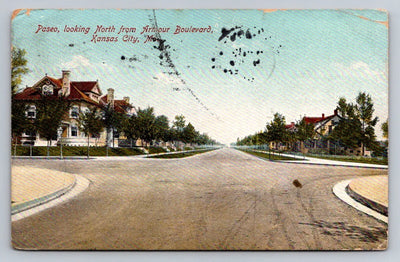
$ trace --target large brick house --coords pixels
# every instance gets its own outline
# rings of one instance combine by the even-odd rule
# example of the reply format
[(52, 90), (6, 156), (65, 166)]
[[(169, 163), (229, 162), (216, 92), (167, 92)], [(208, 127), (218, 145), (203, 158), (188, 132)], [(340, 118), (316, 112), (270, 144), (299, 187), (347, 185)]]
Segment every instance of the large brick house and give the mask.
[[(111, 104), (115, 111), (122, 113), (131, 114), (135, 113), (134, 108), (130, 103), (129, 98), (125, 96), (123, 100), (114, 100), (114, 89), (110, 88), (107, 90), (107, 94), (103, 94), (98, 81), (71, 81), (70, 76), (70, 70), (63, 70), (61, 78), (54, 78), (46, 75), (31, 87), (27, 87), (23, 90), (15, 95), (14, 99), (18, 101), (24, 101), (28, 106), (26, 113), (27, 118), (36, 118), (36, 110), (35, 101), (41, 100), (43, 95), (52, 96), (62, 96), (71, 103), (70, 109), (66, 112), (59, 130), (59, 134), (51, 141), (51, 145), (57, 145), (62, 141), (63, 145), (76, 146), (87, 145), (87, 138), (84, 133), (79, 130), (79, 119), (80, 113), (84, 112), (90, 108), (95, 107), (99, 110), (107, 104)], [(46, 140), (40, 137), (39, 134), (26, 130), (21, 136), (19, 140), (21, 144), (33, 144), (38, 146), (47, 145)], [(104, 146), (106, 142), (106, 132), (104, 129), (98, 138), (90, 137), (89, 140), (90, 145)], [(110, 146), (119, 144), (109, 140), (108, 142)], [(108, 137), (113, 138), (113, 133)]]

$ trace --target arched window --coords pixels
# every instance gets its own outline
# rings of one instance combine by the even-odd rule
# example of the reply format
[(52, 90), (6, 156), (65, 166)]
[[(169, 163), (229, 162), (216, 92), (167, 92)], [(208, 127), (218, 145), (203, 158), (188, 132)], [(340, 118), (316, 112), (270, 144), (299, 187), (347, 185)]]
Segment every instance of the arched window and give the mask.
[(71, 118), (78, 118), (79, 116), (79, 108), (78, 106), (74, 106), (71, 108), (71, 112), (70, 114)]
[(36, 107), (35, 105), (31, 105), (26, 112), (26, 114), (27, 118), (31, 118), (32, 119), (36, 118)]
[(71, 126), (71, 137), (77, 137), (78, 135), (78, 128), (75, 126)]

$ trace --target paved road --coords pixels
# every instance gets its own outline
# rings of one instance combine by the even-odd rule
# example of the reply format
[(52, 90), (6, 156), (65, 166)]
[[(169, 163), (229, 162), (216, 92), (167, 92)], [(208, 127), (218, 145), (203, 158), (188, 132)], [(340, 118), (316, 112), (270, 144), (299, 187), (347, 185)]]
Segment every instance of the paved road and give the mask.
[[(82, 175), (91, 181), (90, 187), (72, 200), (24, 219), (12, 223), (12, 242), (15, 247), (31, 249), (97, 249), (226, 250), (249, 249), (253, 250), (380, 249), (387, 247), (387, 225), (356, 210), (335, 197), (332, 192), (332, 186), (340, 180), (363, 176), (388, 174), (386, 170), (292, 164), (266, 161), (233, 149), (225, 148), (183, 159), (144, 159), (107, 161), (83, 160), (40, 160), (16, 159), (11, 163), (16, 166), (27, 165), (58, 170)], [(295, 178), (302, 184), (302, 188), (292, 185)]]

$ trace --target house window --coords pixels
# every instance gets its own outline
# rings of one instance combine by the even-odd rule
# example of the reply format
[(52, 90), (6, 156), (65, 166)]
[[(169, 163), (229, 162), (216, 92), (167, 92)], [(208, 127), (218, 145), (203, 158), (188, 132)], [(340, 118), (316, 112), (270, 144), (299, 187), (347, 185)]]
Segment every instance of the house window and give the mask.
[(79, 107), (77, 106), (73, 106), (71, 110), (71, 118), (78, 118), (79, 114)]
[(49, 83), (45, 85), (43, 85), (42, 90), (43, 95), (53, 95), (53, 86)]
[(26, 113), (27, 117), (30, 118), (36, 118), (36, 107), (33, 105), (31, 105), (28, 109)]
[(36, 134), (34, 134), (36, 133), (30, 130), (25, 130), (24, 135), (30, 137), (35, 137)]
[(332, 131), (332, 126), (329, 126), (329, 130), (328, 133), (330, 134)]
[(71, 137), (77, 137), (78, 135), (78, 130), (76, 126), (71, 126)]

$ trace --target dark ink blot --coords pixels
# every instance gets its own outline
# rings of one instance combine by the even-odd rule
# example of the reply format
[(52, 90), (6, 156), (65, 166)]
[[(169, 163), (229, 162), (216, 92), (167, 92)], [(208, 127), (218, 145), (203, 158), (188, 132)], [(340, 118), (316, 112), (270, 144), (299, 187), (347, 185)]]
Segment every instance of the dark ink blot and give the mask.
[(243, 52), (243, 56), (245, 57), (246, 56), (246, 52)]
[(222, 70), (225, 72), (223, 73), (227, 73), (228, 70), (226, 69)]
[(247, 30), (245, 35), (247, 39), (251, 39), (252, 37), (252, 36), (249, 30)]
[(260, 59), (253, 61), (253, 65), (256, 66), (258, 64), (260, 64)]
[(243, 32), (245, 31), (241, 30), (239, 32), (238, 30), (237, 36), (240, 37), (245, 33)]
[(232, 28), (228, 30), (229, 29), (223, 28), (221, 30), (221, 35), (218, 40), (219, 41), (220, 41), (227, 36), (233, 31), (236, 29), (234, 28)]
[(231, 67), (232, 66), (236, 65), (235, 64), (235, 63), (232, 59), (230, 62)]
[(219, 54), (220, 55), (221, 55), (222, 57), (223, 53), (221, 50)]
[(210, 68), (215, 69), (215, 66), (214, 65)]
[(236, 33), (233, 33), (230, 38), (230, 39), (233, 43), (236, 39)]
[(215, 62), (215, 58), (211, 58), (211, 61), (214, 62)]
[(72, 44), (69, 44), (69, 47), (74, 47), (74, 44), (70, 43)]
[(125, 60), (126, 59), (125, 56), (121, 56), (121, 60)]

